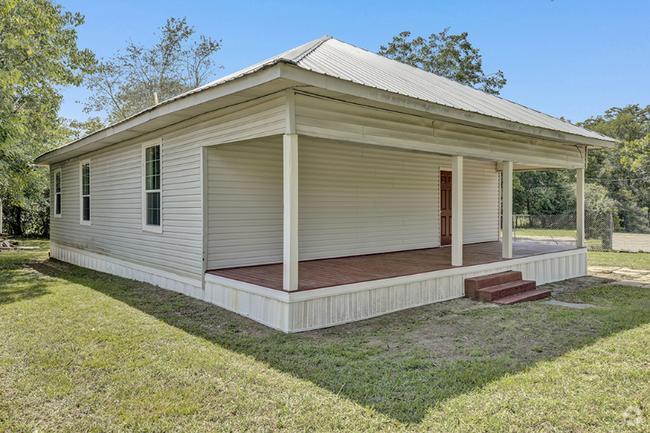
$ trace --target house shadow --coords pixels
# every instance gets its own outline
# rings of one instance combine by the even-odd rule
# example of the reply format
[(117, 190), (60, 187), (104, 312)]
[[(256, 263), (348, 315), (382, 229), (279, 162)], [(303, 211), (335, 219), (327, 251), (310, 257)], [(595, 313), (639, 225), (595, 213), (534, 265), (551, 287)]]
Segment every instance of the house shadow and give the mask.
[[(532, 368), (539, 361), (555, 359), (572, 350), (587, 346), (600, 339), (650, 322), (650, 305), (636, 303), (623, 313), (610, 308), (569, 309), (546, 305), (540, 302), (505, 307), (464, 299), (415, 308), (363, 321), (315, 331), (285, 334), (211, 304), (147, 284), (81, 268), (50, 259), (46, 262), (31, 264), (37, 272), (82, 285), (111, 297), (190, 334), (200, 337), (223, 348), (253, 357), (275, 369), (314, 384), (405, 423), (420, 423), (430, 409), (447, 400), (480, 388), (504, 376)], [(563, 292), (572, 301), (579, 300), (579, 293)], [(489, 325), (495, 330), (491, 339), (484, 334)], [(544, 323), (544, 332), (539, 332), (537, 327)], [(36, 286), (31, 294), (39, 293)], [(601, 286), (609, 282), (602, 279)]]

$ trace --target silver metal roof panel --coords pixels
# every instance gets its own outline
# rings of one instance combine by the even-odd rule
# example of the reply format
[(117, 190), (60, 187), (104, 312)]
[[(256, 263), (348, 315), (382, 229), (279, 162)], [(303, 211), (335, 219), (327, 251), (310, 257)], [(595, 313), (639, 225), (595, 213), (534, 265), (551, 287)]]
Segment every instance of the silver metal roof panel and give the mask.
[(332, 38), (321, 38), (318, 45), (300, 59), (292, 59), (297, 66), (311, 71), (414, 98), (466, 111), (519, 123), (612, 142), (611, 138), (529, 108), (420, 69), (373, 53)]
[[(148, 108), (130, 117), (69, 144), (45, 153), (35, 160), (40, 164), (47, 164), (54, 154), (65, 152), (72, 145), (89, 150), (101, 147), (101, 142), (110, 143), (109, 137), (117, 133), (124, 134), (128, 130), (133, 130), (136, 124), (147, 124), (146, 130), (151, 128), (155, 112), (171, 115), (178, 110), (188, 110), (187, 103), (177, 102), (197, 94), (256, 73), (282, 63), (289, 64), (304, 70), (354, 83), (450, 108), (544, 129), (586, 137), (601, 141), (605, 147), (612, 146), (617, 140), (577, 126), (521, 105), (422, 70), (359, 48), (330, 37), (325, 36), (278, 55)], [(150, 112), (153, 117), (147, 121)]]

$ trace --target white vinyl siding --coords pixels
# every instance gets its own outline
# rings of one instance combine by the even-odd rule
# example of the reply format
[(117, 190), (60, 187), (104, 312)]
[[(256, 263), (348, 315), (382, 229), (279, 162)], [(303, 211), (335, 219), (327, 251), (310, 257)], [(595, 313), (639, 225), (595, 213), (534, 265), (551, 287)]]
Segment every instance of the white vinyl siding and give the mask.
[[(196, 279), (201, 278), (203, 248), (201, 210), (201, 146), (215, 144), (263, 135), (279, 134), (284, 128), (284, 99), (276, 95), (272, 98), (241, 105), (211, 113), (209, 118), (169, 133), (162, 131), (160, 136), (116, 145), (92, 154), (92, 226), (79, 225), (80, 191), (79, 160), (53, 166), (52, 170), (61, 169), (63, 194), (62, 199), (63, 218), (51, 219), (51, 239), (55, 244), (106, 256), (149, 268), (162, 270), (185, 277)], [(162, 210), (163, 233), (143, 232), (143, 143), (155, 140), (161, 142)]]
[[(79, 162), (57, 165), (51, 169), (61, 171), (61, 187), (63, 192), (61, 198), (61, 205), (62, 213), (60, 218), (56, 218), (51, 220), (50, 236), (52, 240), (67, 238), (81, 241), (80, 234), (87, 232), (88, 227), (79, 224), (80, 216), (80, 173)], [(81, 245), (80, 241), (77, 245)]]
[(222, 146), (208, 149), (208, 269), (281, 262), (282, 258), (283, 232), (282, 143), (278, 140)]
[(439, 245), (438, 213), (439, 187), (438, 173), (439, 157), (434, 155), (316, 141), (302, 138), (299, 143), (299, 253), (302, 260), (434, 247)]
[[(51, 239), (55, 244), (106, 256), (149, 268), (162, 270), (185, 277), (196, 279), (201, 278), (203, 246), (201, 218), (201, 146), (215, 144), (263, 135), (278, 134), (284, 129), (284, 98), (275, 96), (211, 113), (209, 118), (169, 133), (162, 131), (160, 136), (116, 145), (92, 154), (92, 226), (79, 225), (81, 190), (78, 160), (52, 166), (52, 170), (61, 169), (63, 218), (51, 219)], [(161, 142), (162, 208), (161, 217), (164, 224), (164, 233), (143, 231), (143, 143), (153, 141)]]
[[(325, 142), (299, 137), (299, 259), (303, 260), (435, 247), (439, 246), (439, 170), (451, 165), (450, 157)], [(208, 269), (283, 262), (282, 143), (279, 139), (210, 148), (208, 152)], [(465, 159), (464, 243), (472, 243), (498, 239), (498, 178), (494, 163)]]
[(464, 209), (463, 228), (463, 243), (473, 243), (495, 241), (499, 240), (499, 175), (496, 171), (496, 165), (492, 162), (478, 161), (464, 158), (464, 184), (463, 205)]
[[(164, 269), (182, 276), (197, 277), (201, 272), (201, 264), (200, 183), (197, 175), (192, 176), (196, 181), (184, 183), (184, 194), (174, 193), (176, 186), (167, 187), (168, 178), (163, 176), (163, 218), (166, 232), (161, 234), (142, 231), (143, 212), (142, 201), (142, 144), (138, 143), (120, 148), (115, 148), (92, 157), (92, 226), (71, 226), (71, 221), (65, 212), (62, 218), (52, 222), (51, 239), (57, 244), (104, 255), (147, 267)], [(181, 151), (186, 157), (182, 158), (167, 157), (179, 151), (177, 142), (169, 139), (162, 148), (163, 172), (181, 170), (190, 175), (195, 168), (198, 172), (201, 151), (198, 145), (184, 147)], [(63, 190), (68, 191), (80, 191), (78, 176), (65, 176), (71, 164), (64, 164), (63, 169)], [(73, 200), (67, 192), (63, 197), (64, 212), (76, 203), (75, 210), (79, 210), (79, 194)], [(183, 219), (176, 216), (180, 210), (184, 214)], [(77, 179), (76, 185), (69, 185), (72, 179)]]
[(511, 160), (518, 164), (529, 164), (548, 167), (567, 168), (583, 167), (585, 163), (584, 151), (574, 146), (542, 139), (533, 139), (518, 135), (467, 126), (438, 119), (428, 118), (421, 115), (401, 114), (389, 109), (385, 110), (318, 97), (296, 94), (296, 128), (298, 134), (338, 141), (352, 141), (365, 144), (436, 153), (446, 155), (458, 155), (475, 158), (481, 158), (496, 161)]
[[(99, 254), (192, 278), (200, 277), (202, 271), (201, 146), (209, 146), (206, 168), (208, 172), (208, 233), (206, 259), (208, 269), (282, 262), (282, 164), (283, 98), (263, 101), (264, 109), (256, 105), (233, 107), (222, 116), (147, 140), (159, 140), (161, 144), (162, 200), (163, 233), (143, 232), (143, 140), (120, 144), (92, 154), (92, 226), (78, 225), (81, 208), (79, 160), (53, 166), (52, 171), (61, 170), (62, 190), (62, 218), (52, 219), (51, 239), (59, 245)], [(300, 260), (439, 246), (439, 168), (450, 166), (448, 157), (385, 148), (375, 148), (333, 143), (300, 136), (299, 141), (299, 226)], [(475, 212), (470, 221), (466, 220), (465, 242), (478, 242), (487, 237), (497, 238), (498, 189), (494, 163), (466, 160), (466, 190), (473, 185), (484, 189), (476, 196), (485, 202), (474, 212), (471, 203), (465, 202), (465, 213)], [(486, 200), (493, 179), (495, 201)], [(274, 135), (273, 139), (254, 139), (257, 134)], [(231, 142), (241, 138), (253, 138), (245, 142)]]

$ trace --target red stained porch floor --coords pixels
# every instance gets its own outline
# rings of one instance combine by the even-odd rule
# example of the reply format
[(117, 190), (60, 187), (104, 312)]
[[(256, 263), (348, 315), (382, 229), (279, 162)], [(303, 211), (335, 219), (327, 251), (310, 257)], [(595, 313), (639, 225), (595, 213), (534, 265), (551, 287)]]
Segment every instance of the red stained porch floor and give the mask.
[[(443, 247), (347, 257), (304, 261), (299, 262), (299, 277), (298, 290), (307, 290), (409, 275), (453, 268), (451, 264), (451, 247)], [(224, 269), (208, 270), (207, 273), (274, 289), (283, 290), (283, 264), (279, 264), (259, 265)], [(501, 242), (486, 242), (477, 244), (465, 245), (463, 249), (463, 266), (468, 266), (501, 261)], [(513, 243), (513, 258), (517, 258), (575, 249), (573, 246), (524, 243)]]

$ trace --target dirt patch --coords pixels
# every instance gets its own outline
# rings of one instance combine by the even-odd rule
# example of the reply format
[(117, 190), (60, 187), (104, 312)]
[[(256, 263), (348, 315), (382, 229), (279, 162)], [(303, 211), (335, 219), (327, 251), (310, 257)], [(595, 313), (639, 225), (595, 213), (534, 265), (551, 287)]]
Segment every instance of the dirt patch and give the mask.
[(53, 259), (43, 258), (45, 259), (36, 259), (29, 262), (31, 267), (35, 269), (40, 269), (40, 271), (45, 273), (52, 272), (64, 272), (70, 270), (70, 265), (66, 263)]
[(644, 269), (634, 269), (625, 267), (605, 266), (589, 266), (588, 271), (591, 276), (603, 278), (609, 280), (611, 283), (623, 280), (628, 281), (633, 281), (646, 284), (650, 284), (650, 270)]
[(589, 276), (574, 278), (558, 282), (546, 284), (547, 285), (538, 286), (539, 289), (552, 290), (552, 296), (557, 296), (580, 291), (594, 287), (611, 284), (615, 282), (614, 280), (600, 275), (589, 275)]
[[(381, 348), (395, 355), (416, 350), (424, 352), (431, 361), (438, 364), (491, 356), (507, 356), (520, 362), (528, 362), (545, 359), (566, 352), (568, 343), (564, 341), (568, 327), (566, 323), (559, 322), (549, 323), (548, 314), (554, 307), (547, 305), (542, 301), (520, 304), (513, 308), (465, 298), (452, 300), (409, 309), (362, 321), (298, 334), (303, 338), (328, 339), (346, 338), (350, 335), (367, 336), (366, 346)], [(635, 277), (641, 278), (643, 274), (650, 275), (650, 271), (614, 274), (604, 273), (600, 269), (591, 275), (544, 285), (538, 288), (552, 290), (553, 296), (559, 297), (595, 287), (612, 284)], [(571, 322), (571, 339), (596, 335), (598, 331), (585, 315), (584, 321), (580, 317)]]

